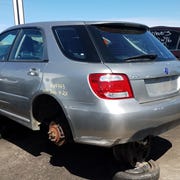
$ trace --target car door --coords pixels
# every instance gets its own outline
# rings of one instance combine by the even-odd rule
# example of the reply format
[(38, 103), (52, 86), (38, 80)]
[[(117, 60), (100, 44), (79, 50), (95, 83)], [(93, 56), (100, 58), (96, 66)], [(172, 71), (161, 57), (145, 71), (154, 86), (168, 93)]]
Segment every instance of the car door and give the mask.
[(30, 121), (30, 107), (31, 100), (34, 94), (38, 92), (41, 82), (43, 74), (43, 70), (46, 64), (45, 58), (44, 37), (42, 31), (38, 29), (34, 28), (27, 28), (21, 30), (20, 34), (13, 47), (12, 52), (8, 60), (3, 67), (1, 73), (0, 90), (3, 95), (2, 100), (4, 104), (2, 108), (5, 113), (9, 113), (13, 116), (17, 116), (25, 121)]
[(3, 82), (4, 81), (1, 73), (4, 66), (8, 57), (13, 44), (18, 34), (19, 30), (10, 30), (5, 32), (0, 35), (0, 109), (3, 109), (6, 104), (7, 104), (5, 100), (4, 102), (4, 92), (2, 91), (3, 87), (2, 88)]

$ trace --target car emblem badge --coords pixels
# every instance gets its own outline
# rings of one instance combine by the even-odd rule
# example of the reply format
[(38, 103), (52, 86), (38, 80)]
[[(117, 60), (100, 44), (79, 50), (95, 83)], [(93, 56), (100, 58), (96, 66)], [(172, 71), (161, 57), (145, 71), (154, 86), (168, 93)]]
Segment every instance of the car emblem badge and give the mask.
[(164, 73), (168, 75), (169, 73), (169, 71), (167, 67), (164, 68)]

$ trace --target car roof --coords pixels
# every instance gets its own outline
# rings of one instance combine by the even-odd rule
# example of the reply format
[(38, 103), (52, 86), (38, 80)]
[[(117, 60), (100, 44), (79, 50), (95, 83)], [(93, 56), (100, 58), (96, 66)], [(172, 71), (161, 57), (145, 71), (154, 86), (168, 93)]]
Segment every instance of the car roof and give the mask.
[(180, 27), (176, 27), (164, 26), (156, 26), (149, 28), (152, 30), (171, 30), (180, 31)]
[(35, 27), (41, 27), (43, 28), (56, 26), (65, 25), (104, 25), (102, 24), (107, 25), (116, 25), (126, 27), (131, 27), (138, 28), (149, 29), (149, 27), (145, 25), (137, 23), (126, 22), (120, 21), (51, 21), (47, 22), (41, 22), (29, 23), (13, 26), (5, 30), (9, 30), (17, 28)]

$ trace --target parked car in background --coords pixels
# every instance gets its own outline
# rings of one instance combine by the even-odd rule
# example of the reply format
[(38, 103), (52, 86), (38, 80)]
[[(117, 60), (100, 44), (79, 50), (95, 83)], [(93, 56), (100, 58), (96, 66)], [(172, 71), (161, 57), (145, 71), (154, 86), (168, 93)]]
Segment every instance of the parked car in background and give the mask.
[(132, 165), (144, 161), (149, 151), (150, 145), (150, 136), (159, 134), (171, 128), (179, 123), (180, 119), (180, 63), (172, 54), (169, 50), (162, 45), (149, 31), (148, 27), (140, 24), (121, 22), (54, 22), (34, 23), (16, 26), (10, 28), (0, 34), (0, 113), (33, 130), (39, 130), (41, 125), (46, 126), (49, 139), (56, 144), (60, 146), (69, 141), (107, 147), (113, 147), (113, 151), (116, 158), (122, 157)]
[(161, 26), (157, 26), (155, 27), (151, 27), (150, 29), (153, 34), (154, 35), (171, 51), (179, 60), (180, 58), (180, 27), (171, 27)]

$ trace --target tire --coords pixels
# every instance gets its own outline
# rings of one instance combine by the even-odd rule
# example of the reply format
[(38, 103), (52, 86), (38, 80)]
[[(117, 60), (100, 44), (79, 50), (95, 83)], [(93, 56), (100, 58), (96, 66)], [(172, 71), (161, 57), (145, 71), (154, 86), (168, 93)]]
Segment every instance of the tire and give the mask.
[(160, 169), (158, 165), (155, 161), (151, 160), (148, 162), (140, 163), (139, 166), (133, 169), (129, 169), (125, 171), (118, 172), (114, 175), (113, 180), (158, 180), (160, 176)]

